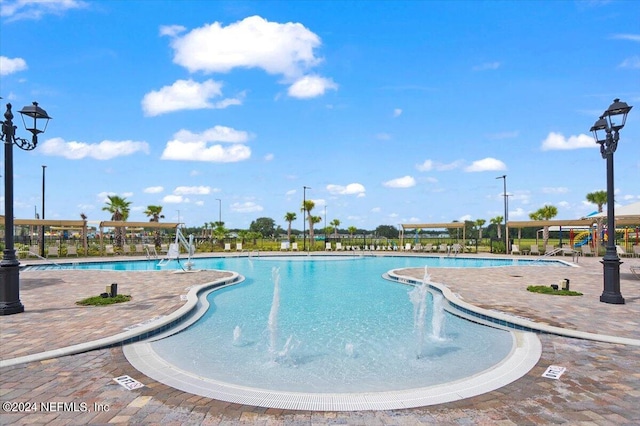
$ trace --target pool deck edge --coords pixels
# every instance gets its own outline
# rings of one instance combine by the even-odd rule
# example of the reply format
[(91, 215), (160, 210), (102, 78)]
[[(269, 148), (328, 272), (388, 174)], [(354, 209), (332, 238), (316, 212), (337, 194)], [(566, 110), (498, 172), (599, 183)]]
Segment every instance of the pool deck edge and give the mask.
[[(539, 332), (574, 338), (598, 341), (608, 343), (620, 344), (636, 346), (640, 346), (640, 339), (635, 339), (623, 337), (592, 333), (537, 323), (533, 321), (499, 312), (487, 310), (466, 302), (461, 299), (444, 284), (428, 281), (428, 284), (439, 290), (443, 295), (454, 307), (459, 306), (482, 317), (489, 317), (499, 321), (493, 325), (500, 325), (500, 321), (506, 323), (508, 328), (524, 328)], [(395, 269), (386, 273), (388, 279), (402, 283), (412, 285), (423, 281), (412, 277), (393, 272), (396, 271), (402, 271), (402, 269)], [(460, 315), (472, 320), (478, 320), (478, 318), (473, 318), (460, 312)]]
[(14, 366), (19, 364), (50, 359), (113, 346), (144, 339), (165, 329), (170, 328), (173, 324), (185, 321), (197, 307), (199, 300), (199, 293), (208, 289), (238, 282), (244, 279), (239, 273), (231, 271), (224, 271), (232, 273), (232, 277), (225, 277), (193, 287), (188, 293), (186, 303), (170, 314), (150, 322), (114, 335), (109, 336), (104, 338), (42, 352), (4, 360), (0, 360), (0, 368)]

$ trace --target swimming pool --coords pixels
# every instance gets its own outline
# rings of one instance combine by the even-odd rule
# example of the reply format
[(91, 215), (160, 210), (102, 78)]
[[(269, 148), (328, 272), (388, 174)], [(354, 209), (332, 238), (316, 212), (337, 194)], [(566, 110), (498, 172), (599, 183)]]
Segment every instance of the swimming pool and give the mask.
[[(421, 343), (415, 327), (413, 306), (408, 293), (414, 288), (382, 279), (374, 259), (354, 262), (334, 261), (283, 261), (275, 260), (254, 262), (251, 274), (241, 283), (211, 292), (207, 297), (209, 308), (204, 316), (188, 329), (152, 344), (153, 350), (176, 367), (196, 372), (203, 377), (240, 385), (280, 391), (311, 392), (367, 392), (409, 389), (457, 380), (484, 370), (497, 363), (509, 354), (513, 342), (509, 332), (472, 323), (445, 312), (443, 336), (435, 336), (432, 329), (433, 295), (428, 293), (424, 338)], [(280, 279), (277, 312), (274, 311), (274, 281), (271, 268), (278, 268)], [(458, 365), (455, 369), (448, 368), (450, 364)]]
[[(348, 409), (396, 408), (423, 405), (437, 394), (437, 401), (459, 399), (473, 390), (481, 393), (506, 384), (503, 379), (514, 375), (512, 366), (517, 363), (518, 378), (534, 365), (539, 356), (537, 338), (525, 333), (485, 326), (459, 318), (451, 308), (440, 313), (443, 325), (436, 334), (434, 321), (437, 311), (432, 303), (441, 295), (432, 289), (426, 296), (427, 305), (422, 332), (417, 331), (415, 313), (410, 292), (414, 287), (383, 279), (382, 275), (389, 270), (410, 267), (489, 267), (513, 265), (512, 260), (467, 258), (294, 256), (282, 257), (194, 259), (194, 269), (207, 267), (237, 271), (245, 276), (244, 282), (212, 291), (200, 302), (209, 306), (202, 317), (189, 327), (170, 336), (139, 344), (125, 350), (128, 360), (138, 369), (157, 380), (186, 391), (228, 401), (278, 408), (300, 409), (310, 399), (323, 402), (318, 406), (335, 410)], [(384, 402), (363, 404), (361, 395), (380, 399)], [(476, 380), (476, 386), (469, 385), (469, 380)]]

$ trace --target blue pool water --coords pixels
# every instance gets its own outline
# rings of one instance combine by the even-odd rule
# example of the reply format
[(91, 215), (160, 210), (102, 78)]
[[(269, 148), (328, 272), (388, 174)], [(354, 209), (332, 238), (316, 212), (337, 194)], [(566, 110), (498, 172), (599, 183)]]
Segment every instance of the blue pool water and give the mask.
[[(371, 262), (379, 266), (382, 273), (394, 268), (430, 266), (428, 267), (500, 267), (517, 265), (524, 266), (553, 266), (566, 267), (564, 263), (553, 260), (525, 259), (510, 259), (466, 257), (442, 257), (430, 256), (426, 257), (404, 256), (373, 257), (353, 256), (312, 256), (311, 259), (322, 260), (355, 260)], [(160, 267), (158, 259), (140, 260), (96, 262), (81, 262), (34, 265), (25, 266), (26, 270), (61, 269), (138, 271), (163, 270), (179, 270), (185, 267), (186, 259), (179, 261), (172, 260), (166, 265)], [(193, 269), (215, 269), (234, 270), (244, 275), (244, 271), (239, 268), (247, 268), (247, 256), (241, 257), (218, 257), (196, 258), (191, 260), (194, 264)], [(275, 259), (288, 259), (292, 261), (308, 261), (310, 257), (304, 256), (264, 256), (250, 258), (254, 262), (267, 261)]]
[[(426, 387), (459, 380), (487, 370), (508, 356), (513, 346), (513, 338), (510, 332), (467, 321), (446, 312), (441, 333), (434, 335), (434, 293), (429, 293), (422, 338), (416, 328), (414, 309), (409, 293), (414, 287), (383, 279), (382, 274), (392, 269), (408, 267), (441, 266), (482, 265), (503, 266), (512, 262), (496, 260), (481, 262), (477, 259), (373, 258), (327, 258), (323, 260), (302, 257), (279, 259), (218, 259), (218, 268), (235, 270), (246, 276), (245, 282), (211, 292), (207, 297), (210, 307), (203, 317), (186, 330), (150, 344), (154, 352), (174, 366), (201, 377), (240, 386), (291, 392), (336, 393), (394, 391)], [(275, 287), (278, 280), (278, 298), (274, 321)]]

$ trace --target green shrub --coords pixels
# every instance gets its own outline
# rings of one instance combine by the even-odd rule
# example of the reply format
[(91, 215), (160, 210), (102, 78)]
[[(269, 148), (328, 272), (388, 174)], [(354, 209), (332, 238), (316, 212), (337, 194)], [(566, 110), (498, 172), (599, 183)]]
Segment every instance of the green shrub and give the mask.
[(127, 302), (131, 300), (131, 295), (126, 295), (119, 294), (114, 297), (109, 297), (95, 296), (84, 299), (76, 302), (77, 305), (88, 306), (100, 306), (111, 305), (111, 304)]
[(574, 291), (568, 290), (564, 290), (560, 289), (556, 290), (549, 286), (540, 285), (538, 286), (532, 286), (534, 285), (526, 287), (528, 291), (537, 293), (557, 295), (566, 296), (581, 296), (582, 293)]

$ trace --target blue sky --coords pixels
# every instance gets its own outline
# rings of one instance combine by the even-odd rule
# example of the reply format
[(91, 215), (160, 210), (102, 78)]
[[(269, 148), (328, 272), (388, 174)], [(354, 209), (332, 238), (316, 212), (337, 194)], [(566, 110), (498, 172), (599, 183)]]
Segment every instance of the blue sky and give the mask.
[[(143, 212), (148, 205), (161, 205), (167, 221), (181, 221), (192, 227), (222, 219), (227, 227), (246, 229), (257, 217), (270, 217), (286, 229), (285, 213), (297, 212), (299, 219), (293, 226), (302, 230), (300, 208), (304, 194), (317, 203), (313, 214), (342, 222), (340, 226), (373, 229), (379, 225), (485, 219), (504, 215), (503, 180), (495, 177), (506, 175), (510, 220), (527, 220), (530, 213), (549, 203), (559, 209), (558, 219), (581, 217), (597, 209), (585, 201), (586, 193), (606, 189), (606, 166), (588, 130), (616, 97), (633, 106), (615, 156), (616, 203), (623, 206), (640, 199), (640, 1), (437, 2), (433, 1), (281, 1), (162, 1), (0, 0), (0, 95), (18, 110), (36, 100), (53, 118), (34, 152), (14, 150), (15, 217), (32, 219), (42, 205), (42, 165), (46, 165), (46, 219), (77, 219), (82, 212), (92, 221), (107, 220), (106, 195), (117, 194), (132, 202), (130, 221), (148, 221)], [(18, 136), (27, 137), (17, 113)]]

